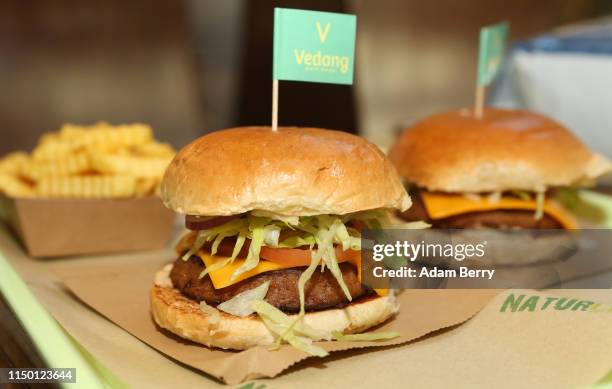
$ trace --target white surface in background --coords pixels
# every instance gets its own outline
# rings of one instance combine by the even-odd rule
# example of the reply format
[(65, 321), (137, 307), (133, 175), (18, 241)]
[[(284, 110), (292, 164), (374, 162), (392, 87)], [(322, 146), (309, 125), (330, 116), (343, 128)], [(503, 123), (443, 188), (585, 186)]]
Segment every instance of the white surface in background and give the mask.
[[(510, 57), (502, 75), (492, 90), (488, 104), (492, 105), (512, 108), (523, 107), (551, 117), (567, 127), (590, 148), (612, 160), (612, 55), (563, 52), (529, 52), (516, 50)], [(608, 175), (599, 181), (606, 184), (612, 184), (612, 175)]]
[(612, 159), (612, 56), (577, 53), (541, 53), (519, 52), (514, 55), (512, 66), (514, 83), (518, 97), (526, 107), (552, 117), (568, 127), (590, 147)]

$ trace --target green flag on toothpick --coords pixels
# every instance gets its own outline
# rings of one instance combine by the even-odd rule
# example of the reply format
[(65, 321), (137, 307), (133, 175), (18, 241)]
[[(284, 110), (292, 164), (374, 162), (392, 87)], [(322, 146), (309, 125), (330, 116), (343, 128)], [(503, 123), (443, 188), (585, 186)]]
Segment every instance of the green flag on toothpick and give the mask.
[(508, 23), (505, 22), (494, 25), (482, 27), (480, 31), (479, 54), (478, 67), (477, 84), (480, 86), (485, 86), (491, 83), (500, 68), (503, 58), (508, 31)]
[(354, 15), (292, 9), (275, 8), (274, 29), (273, 79), (342, 84), (353, 84), (354, 57), (356, 28), (356, 16)]

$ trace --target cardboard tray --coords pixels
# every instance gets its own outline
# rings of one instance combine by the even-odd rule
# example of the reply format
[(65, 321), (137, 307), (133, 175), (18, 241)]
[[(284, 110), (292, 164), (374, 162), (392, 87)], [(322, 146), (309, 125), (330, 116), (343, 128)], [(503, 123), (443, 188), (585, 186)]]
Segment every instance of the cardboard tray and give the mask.
[(174, 213), (163, 206), (160, 199), (156, 197), (121, 199), (53, 199), (0, 197), (0, 208), (3, 208), (4, 216), (20, 240), (28, 254), (33, 257), (52, 257), (159, 249), (165, 246), (172, 234)]

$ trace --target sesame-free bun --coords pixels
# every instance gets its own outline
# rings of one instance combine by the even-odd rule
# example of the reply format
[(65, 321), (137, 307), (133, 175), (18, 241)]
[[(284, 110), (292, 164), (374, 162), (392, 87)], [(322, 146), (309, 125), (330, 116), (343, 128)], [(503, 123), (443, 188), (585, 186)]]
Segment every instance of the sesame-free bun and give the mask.
[(253, 210), (262, 210), (290, 216), (306, 216), (320, 214), (343, 214), (378, 208), (407, 209), (411, 203), (392, 164), (378, 148), (364, 139), (347, 133), (313, 128), (282, 127), (275, 133), (268, 127), (241, 127), (213, 132), (197, 139), (180, 150), (169, 166), (161, 184), (161, 196), (166, 206), (179, 213), (210, 216), (238, 214)]
[(611, 169), (611, 164), (606, 158), (592, 152), (562, 125), (542, 115), (524, 110), (512, 110), (487, 108), (481, 119), (477, 119), (471, 110), (460, 110), (441, 113), (428, 117), (404, 131), (390, 151), (389, 157), (405, 180), (432, 191), (459, 192), (480, 192), (514, 190), (543, 191), (546, 187), (579, 185), (588, 183)]
[[(261, 345), (270, 346), (275, 342), (275, 338), (262, 321), (256, 314), (243, 318), (220, 312), (218, 323), (211, 323), (209, 315), (201, 310), (197, 302), (186, 297), (173, 287), (168, 276), (170, 269), (167, 267), (156, 274), (156, 282), (150, 291), (151, 309), (154, 320), (161, 327), (183, 338), (212, 347), (241, 350)], [(336, 330), (345, 334), (362, 332), (369, 328), (381, 323), (397, 313), (399, 307), (394, 297), (381, 297), (377, 296), (360, 300), (340, 309), (332, 309), (307, 313), (303, 319), (305, 323), (316, 329), (329, 331)]]

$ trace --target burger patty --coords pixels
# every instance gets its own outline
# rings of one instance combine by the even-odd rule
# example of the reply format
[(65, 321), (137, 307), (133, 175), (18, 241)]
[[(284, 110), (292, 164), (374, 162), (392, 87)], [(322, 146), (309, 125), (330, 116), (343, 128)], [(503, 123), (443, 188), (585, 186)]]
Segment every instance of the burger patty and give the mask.
[(509, 229), (515, 228), (530, 229), (559, 229), (563, 227), (557, 220), (545, 214), (540, 219), (536, 220), (533, 211), (523, 210), (494, 210), (488, 211), (467, 213), (435, 221), (434, 224), (437, 228), (446, 228), (450, 229), (455, 228), (461, 229), (478, 228)]
[(404, 219), (410, 221), (419, 220), (423, 220), (429, 223), (435, 228), (446, 228), (450, 229), (455, 228), (461, 229), (480, 228), (505, 229), (517, 228), (530, 229), (561, 229), (564, 227), (556, 219), (546, 214), (537, 220), (534, 217), (534, 211), (526, 210), (496, 210), (464, 213), (446, 218), (433, 220), (429, 216), (423, 202), (418, 193), (410, 193), (414, 203), (411, 208), (399, 215)]
[[(265, 282), (270, 281), (266, 301), (272, 305), (286, 312), (297, 312), (300, 308), (298, 289), (298, 279), (306, 267), (301, 267), (271, 271), (254, 276), (232, 285), (219, 289), (215, 289), (208, 274), (200, 280), (199, 276), (205, 267), (201, 260), (197, 256), (193, 256), (188, 260), (177, 259), (170, 274), (173, 285), (186, 296), (197, 301), (204, 301), (208, 304), (215, 306), (232, 298), (239, 293), (256, 287)], [(349, 303), (333, 274), (327, 268), (323, 273), (317, 269), (305, 286), (305, 309), (309, 311), (343, 307)], [(351, 295), (355, 299), (372, 293), (372, 290), (366, 287), (359, 282), (356, 268), (347, 262), (339, 264), (345, 282)]]

